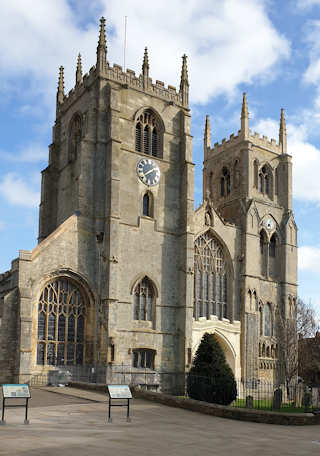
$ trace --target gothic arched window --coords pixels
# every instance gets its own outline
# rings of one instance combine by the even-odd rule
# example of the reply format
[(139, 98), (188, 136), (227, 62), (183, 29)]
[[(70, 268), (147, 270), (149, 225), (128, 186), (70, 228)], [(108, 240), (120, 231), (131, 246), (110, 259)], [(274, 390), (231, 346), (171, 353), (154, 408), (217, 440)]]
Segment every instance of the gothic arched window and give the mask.
[(38, 334), (37, 357), (37, 364), (47, 365), (82, 364), (83, 360), (86, 305), (86, 300), (84, 294), (76, 283), (67, 278), (63, 277), (55, 280), (46, 285), (41, 294), (38, 307)]
[(222, 247), (218, 241), (213, 237), (211, 233), (207, 232), (197, 238), (195, 242), (195, 253), (194, 300), (194, 316), (197, 320), (200, 316), (209, 319), (211, 315), (217, 315), (219, 319), (228, 317), (228, 274), (226, 262)]
[(154, 287), (152, 283), (149, 278), (145, 276), (136, 286), (134, 292), (134, 320), (151, 321), (153, 320), (153, 311), (155, 294), (154, 291)]
[(76, 114), (72, 119), (70, 126), (69, 137), (69, 151), (68, 158), (69, 162), (71, 162), (75, 161), (79, 152), (80, 145), (82, 134), (82, 120), (80, 115)]
[(220, 180), (221, 184), (221, 196), (224, 196), (229, 194), (231, 190), (231, 186), (230, 173), (229, 171), (225, 166), (222, 170), (222, 176)]
[(277, 235), (273, 234), (270, 240), (269, 247), (269, 256), (272, 257), (276, 257), (276, 236)]
[(153, 217), (153, 197), (151, 192), (147, 191), (143, 196), (142, 205), (142, 215), (145, 216), (149, 217)]
[(272, 198), (272, 192), (273, 178), (271, 169), (267, 166), (266, 165), (261, 168), (261, 169), (259, 173), (258, 181), (259, 185), (258, 186), (258, 190), (265, 195), (270, 196), (268, 197)]
[(154, 113), (150, 110), (145, 110), (138, 118), (136, 121), (136, 131), (135, 150), (155, 157), (161, 157), (160, 148), (160, 126), (158, 121)]
[(271, 309), (270, 304), (267, 304), (264, 308), (264, 335), (267, 336), (271, 336), (272, 334), (272, 322)]

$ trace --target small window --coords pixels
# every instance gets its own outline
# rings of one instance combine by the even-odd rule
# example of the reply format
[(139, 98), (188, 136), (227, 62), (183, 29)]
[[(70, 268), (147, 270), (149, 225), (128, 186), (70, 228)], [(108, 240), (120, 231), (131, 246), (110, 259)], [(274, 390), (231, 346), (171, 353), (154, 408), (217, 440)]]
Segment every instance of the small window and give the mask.
[(231, 188), (231, 184), (230, 173), (228, 169), (224, 167), (222, 171), (222, 176), (220, 181), (221, 185), (221, 196), (224, 196), (230, 194)]
[(271, 313), (271, 309), (269, 304), (267, 304), (264, 309), (264, 335), (267, 336), (271, 336), (272, 334), (272, 330)]
[(143, 216), (152, 217), (153, 217), (153, 198), (151, 192), (150, 193), (149, 191), (144, 194), (142, 204), (142, 212)]
[(144, 349), (133, 349), (132, 352), (133, 356), (132, 360), (133, 364), (133, 367), (138, 368), (143, 368), (154, 369), (155, 352), (156, 351), (152, 349), (148, 349), (142, 348)]

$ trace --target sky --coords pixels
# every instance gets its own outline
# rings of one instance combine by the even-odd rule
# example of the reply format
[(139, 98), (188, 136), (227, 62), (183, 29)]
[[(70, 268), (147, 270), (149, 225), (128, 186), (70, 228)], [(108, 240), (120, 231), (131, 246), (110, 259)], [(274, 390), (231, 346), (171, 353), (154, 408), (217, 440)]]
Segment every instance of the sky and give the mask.
[(77, 55), (81, 53), (84, 73), (96, 63), (96, 51), (100, 16), (106, 17), (109, 62), (124, 65), (124, 22), (127, 15), (127, 41), (125, 66), (140, 74), (144, 48), (148, 47), (151, 78), (179, 87), (182, 55), (186, 53), (188, 57), (193, 144), (193, 160), (196, 165), (195, 184), (195, 205), (200, 205), (202, 198), (203, 129), (206, 114), (210, 115), (213, 143), (218, 142), (239, 130), (242, 92), (247, 92), (251, 130), (278, 140), (280, 109), (285, 108), (288, 137), (288, 152), (293, 158), (293, 208), (298, 229), (299, 263), (299, 297), (312, 304), (320, 316), (320, 46), (320, 0), (165, 0), (154, 2), (134, 0), (11, 0), (1, 3), (0, 59), (0, 272), (10, 269), (11, 261), (18, 256), (18, 250), (32, 250), (37, 244), (41, 173), (48, 161), (48, 146), (51, 142), (54, 121), (58, 71), (60, 64), (65, 67), (65, 88), (67, 93), (74, 86)]

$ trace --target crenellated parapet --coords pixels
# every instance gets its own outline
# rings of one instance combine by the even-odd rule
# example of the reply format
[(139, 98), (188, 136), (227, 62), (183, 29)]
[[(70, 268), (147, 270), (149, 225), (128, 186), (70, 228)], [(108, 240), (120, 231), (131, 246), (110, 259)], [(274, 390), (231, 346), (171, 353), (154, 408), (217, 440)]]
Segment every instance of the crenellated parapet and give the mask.
[[(128, 69), (124, 72), (120, 65), (115, 64), (111, 67), (108, 66), (103, 76), (107, 80), (121, 84), (125, 88), (129, 88), (153, 95), (164, 100), (182, 107), (187, 108), (189, 105), (184, 105), (181, 92), (177, 92), (176, 87), (169, 85), (166, 88), (163, 82), (158, 80), (154, 84), (151, 78), (148, 78), (148, 85), (145, 87), (143, 75), (137, 76), (133, 70)], [(94, 65), (88, 73), (83, 76), (83, 81), (70, 90), (68, 94), (64, 96), (62, 101), (59, 106), (59, 110), (66, 111), (79, 97), (79, 96), (93, 84), (96, 79), (96, 68)]]
[(106, 59), (107, 51), (105, 32), (105, 21), (103, 17), (100, 22), (100, 30), (97, 51), (97, 61), (96, 65), (92, 67), (88, 73), (82, 76), (82, 68), (81, 57), (79, 53), (77, 63), (75, 87), (69, 91), (67, 95), (64, 94), (64, 82), (63, 67), (60, 67), (57, 98), (57, 112), (66, 111), (78, 98), (87, 89), (99, 78), (114, 82), (120, 84), (124, 89), (128, 88), (143, 92), (149, 95), (165, 100), (171, 104), (175, 104), (184, 108), (188, 108), (189, 104), (189, 88), (187, 64), (187, 56), (183, 54), (180, 87), (178, 91), (175, 87), (171, 85), (165, 86), (163, 82), (157, 79), (154, 84), (149, 75), (149, 62), (147, 48), (145, 48), (142, 68), (142, 72), (138, 77), (133, 70), (127, 69), (125, 72), (120, 65), (114, 64), (112, 67)]
[[(283, 109), (281, 109), (281, 113), (279, 133), (279, 143), (274, 139), (270, 139), (264, 135), (260, 136), (257, 132), (252, 133), (249, 127), (249, 118), (246, 94), (244, 92), (243, 97), (241, 116), (241, 129), (239, 130), (237, 135), (233, 134), (230, 135), (229, 139), (223, 138), (221, 142), (216, 142), (212, 148), (208, 148), (207, 156), (205, 153), (205, 161), (222, 152), (238, 146), (245, 141), (251, 145), (276, 154), (283, 155), (287, 154), (287, 143), (285, 119)], [(208, 117), (207, 115), (205, 131), (208, 129)], [(206, 148), (206, 134), (204, 143)]]

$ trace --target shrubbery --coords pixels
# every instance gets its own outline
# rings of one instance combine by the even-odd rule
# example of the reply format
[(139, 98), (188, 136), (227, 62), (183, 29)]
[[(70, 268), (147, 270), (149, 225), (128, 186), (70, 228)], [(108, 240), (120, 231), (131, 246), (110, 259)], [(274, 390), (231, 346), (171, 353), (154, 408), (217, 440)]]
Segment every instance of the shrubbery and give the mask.
[(225, 405), (230, 404), (237, 396), (237, 389), (235, 379), (232, 370), (226, 361), (225, 356), (221, 347), (214, 335), (205, 333), (198, 348), (194, 359), (192, 368), (189, 372), (187, 380), (187, 391), (190, 398), (207, 402)]

